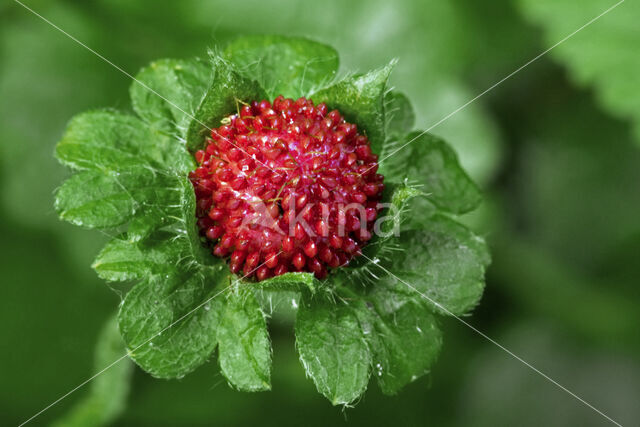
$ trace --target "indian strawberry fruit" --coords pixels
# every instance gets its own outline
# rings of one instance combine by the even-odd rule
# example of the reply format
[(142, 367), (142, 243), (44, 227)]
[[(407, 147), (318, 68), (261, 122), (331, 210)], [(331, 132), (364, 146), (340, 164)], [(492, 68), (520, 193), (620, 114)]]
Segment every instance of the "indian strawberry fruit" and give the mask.
[(324, 102), (316, 105), (310, 100), (301, 97), (296, 101), (279, 96), (271, 103), (265, 100), (242, 106), (238, 113), (227, 117), (220, 127), (213, 129), (204, 149), (196, 152), (197, 169), (190, 174), (197, 200), (198, 227), (211, 245), (214, 256), (228, 257), (230, 270), (260, 280), (292, 271), (312, 272), (319, 278), (324, 278), (329, 268), (336, 268), (347, 264), (371, 238), (383, 188), (383, 176), (376, 173), (378, 156), (372, 152), (367, 137), (359, 133), (356, 125), (347, 122), (337, 110), (329, 111)]

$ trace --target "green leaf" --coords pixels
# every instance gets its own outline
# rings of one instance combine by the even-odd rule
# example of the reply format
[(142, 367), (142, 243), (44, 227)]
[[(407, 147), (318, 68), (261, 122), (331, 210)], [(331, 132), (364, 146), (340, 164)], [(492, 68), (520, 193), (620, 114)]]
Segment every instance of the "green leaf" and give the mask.
[(487, 246), (483, 239), (475, 235), (464, 226), (443, 215), (435, 214), (426, 224), (424, 230), (403, 231), (397, 241), (402, 251), (390, 260), (385, 260), (386, 268), (401, 281), (390, 275), (384, 279), (386, 284), (414, 296), (421, 293), (429, 304), (438, 312), (449, 315), (462, 315), (467, 313), (477, 305), (483, 293), (485, 271), (490, 263), (490, 257)]
[(133, 116), (106, 110), (86, 113), (76, 116), (71, 122), (64, 137), (57, 147), (57, 156), (61, 162), (84, 172), (74, 176), (59, 189), (56, 195), (56, 207), (62, 218), (75, 224), (93, 228), (113, 228), (133, 221), (129, 233), (131, 240), (142, 240), (155, 230), (177, 222), (186, 223), (181, 212), (186, 193), (193, 192), (185, 173), (195, 168), (194, 162), (182, 143), (150, 129), (148, 125)]
[[(400, 184), (392, 183), (387, 184), (383, 193), (381, 204), (384, 209), (377, 217), (374, 226), (373, 238), (364, 248), (365, 254), (369, 257), (374, 257), (384, 249), (387, 242), (395, 236), (400, 234), (401, 226), (411, 213), (408, 208), (412, 199), (423, 194), (415, 187), (405, 182)], [(349, 267), (356, 267), (370, 262), (365, 257), (360, 258), (355, 258), (349, 265)]]
[(265, 312), (271, 314), (276, 311), (280, 319), (285, 319), (293, 321), (300, 301), (303, 295), (311, 295), (315, 294), (319, 291), (326, 294), (330, 292), (331, 287), (319, 281), (312, 273), (300, 272), (290, 272), (282, 275), (273, 277), (259, 282), (247, 282), (242, 285), (252, 289), (256, 298)]
[[(640, 59), (637, 54), (637, 47), (640, 42), (640, 34), (637, 30), (638, 15), (640, 17), (640, 3), (632, 1), (626, 1), (608, 13), (588, 28), (572, 36), (570, 40), (555, 47), (550, 53), (553, 58), (567, 67), (571, 78), (582, 87), (593, 87), (600, 104), (617, 117), (632, 121), (635, 131), (636, 141), (640, 142), (640, 99), (637, 95), (640, 91), (640, 81), (637, 77), (637, 71), (640, 66)], [(528, 0), (519, 0), (522, 13), (529, 21), (542, 27), (546, 45), (553, 45), (601, 14), (614, 5), (615, 1), (586, 0), (581, 2), (544, 0), (540, 1)]]
[(192, 184), (187, 178), (181, 181), (182, 186), (180, 206), (181, 213), (179, 226), (175, 230), (177, 234), (185, 235), (189, 243), (192, 260), (204, 265), (210, 264), (212, 259), (217, 261), (217, 258), (212, 258), (209, 251), (201, 242), (199, 233), (197, 229), (196, 206), (196, 199)]
[(153, 62), (138, 73), (130, 88), (130, 94), (133, 108), (140, 117), (155, 128), (185, 137), (188, 126), (210, 83), (211, 73), (211, 68), (208, 62), (196, 58), (187, 60), (164, 59)]
[(358, 314), (372, 352), (372, 370), (384, 394), (395, 394), (405, 385), (428, 373), (441, 348), (442, 342), (442, 334), (437, 325), (435, 317), (430, 313), (425, 303), (417, 297), (394, 291), (380, 284), (364, 297), (366, 304), (360, 304)]
[[(379, 214), (374, 224), (372, 240), (363, 248), (363, 256), (354, 258), (347, 266), (339, 269), (333, 277), (334, 281), (344, 284), (357, 283), (375, 283), (379, 274), (378, 269), (374, 264), (398, 251), (396, 245), (392, 240), (399, 235), (403, 224), (412, 212), (409, 208), (411, 201), (422, 194), (418, 189), (406, 183), (399, 184), (390, 183), (386, 185), (381, 202), (385, 209)], [(421, 211), (420, 217), (433, 214), (426, 211)]]
[(371, 355), (357, 317), (351, 307), (342, 303), (335, 304), (324, 298), (316, 298), (303, 302), (298, 311), (295, 328), (297, 345), (301, 361), (307, 374), (314, 382), (319, 392), (325, 396), (334, 405), (347, 405), (357, 399), (366, 389), (370, 372)]
[(128, 191), (120, 182), (115, 174), (106, 174), (102, 172), (86, 171), (72, 176), (56, 191), (55, 207), (61, 219), (68, 221), (76, 225), (92, 228), (109, 228), (118, 226), (127, 222), (135, 213), (136, 202)]
[(228, 267), (221, 262), (217, 266), (179, 274), (154, 275), (137, 284), (126, 296), (121, 306), (118, 317), (119, 327), (132, 359), (143, 369), (155, 377), (164, 378), (179, 378), (194, 370), (208, 359), (215, 349), (218, 322), (224, 306), (222, 293), (228, 281)]
[(393, 184), (387, 185), (383, 194), (383, 203), (388, 205), (387, 210), (383, 211), (383, 215), (379, 216), (376, 221), (380, 226), (381, 233), (375, 233), (380, 235), (387, 236), (381, 241), (386, 241), (387, 237), (391, 237), (391, 233), (399, 233), (400, 226), (409, 212), (407, 208), (411, 200), (423, 194), (415, 187), (405, 182), (401, 184)]
[(110, 316), (99, 335), (95, 350), (95, 357), (94, 368), (96, 372), (100, 372), (109, 367), (92, 381), (87, 395), (77, 402), (68, 413), (52, 424), (57, 427), (78, 427), (111, 425), (125, 409), (126, 401), (130, 388), (130, 380), (134, 365), (127, 358), (120, 360), (126, 353), (125, 347), (117, 327), (116, 316)]
[(242, 76), (226, 61), (221, 57), (214, 55), (211, 59), (213, 76), (211, 85), (197, 109), (194, 117), (189, 126), (187, 137), (187, 146), (191, 151), (195, 151), (202, 146), (206, 136), (210, 134), (211, 129), (220, 126), (220, 120), (231, 114), (238, 112), (240, 103), (248, 103), (255, 100), (261, 100), (267, 97), (264, 91), (256, 81), (248, 79)]
[(246, 77), (256, 79), (264, 89), (271, 100), (280, 95), (289, 98), (296, 99), (324, 86), (334, 78), (339, 66), (338, 54), (332, 47), (303, 38), (295, 37), (271, 36), (245, 36), (235, 40), (228, 45), (224, 52), (225, 57)]
[(258, 302), (250, 291), (246, 292), (238, 292), (237, 290), (229, 295), (222, 315), (217, 333), (219, 348), (219, 361), (222, 372), (232, 386), (244, 391), (257, 391), (270, 390), (271, 346), (266, 326), (266, 322)]
[(316, 104), (323, 102), (331, 109), (336, 109), (340, 111), (347, 121), (354, 123), (358, 126), (360, 132), (364, 132), (369, 138), (373, 152), (380, 154), (385, 137), (385, 120), (384, 101), (388, 78), (397, 61), (393, 60), (386, 66), (362, 75), (350, 76), (331, 86), (314, 93), (311, 97)]
[(408, 230), (423, 229), (427, 224), (430, 218), (439, 211), (430, 200), (429, 194), (422, 193), (416, 197), (411, 199), (407, 204), (405, 208), (406, 212), (402, 218), (401, 230)]
[(61, 218), (74, 224), (92, 228), (112, 228), (126, 223), (137, 213), (148, 213), (150, 208), (155, 208), (158, 214), (167, 218), (180, 213), (184, 188), (180, 178), (169, 175), (162, 175), (157, 171), (146, 169), (134, 169), (129, 171), (117, 172), (88, 170), (75, 174), (62, 185), (56, 193), (55, 207)]
[(294, 323), (296, 314), (301, 298), (301, 292), (281, 289), (266, 289), (256, 288), (253, 292), (256, 299), (259, 303), (263, 311), (267, 316), (271, 316), (274, 312), (277, 313), (278, 320), (290, 323)]
[(246, 285), (258, 289), (271, 290), (308, 291), (312, 293), (318, 289), (319, 282), (312, 273), (300, 272), (290, 272), (255, 283), (251, 282)]
[(56, 147), (56, 155), (60, 162), (74, 169), (85, 170), (96, 170), (119, 171), (137, 167), (156, 168), (168, 171), (177, 171), (185, 173), (195, 168), (194, 160), (188, 154), (181, 143), (153, 130), (138, 118), (111, 110), (99, 110), (80, 114), (72, 119), (62, 139)]
[(163, 233), (143, 242), (134, 242), (126, 240), (124, 236), (111, 240), (102, 250), (92, 265), (98, 276), (105, 280), (112, 281), (120, 281), (142, 279), (150, 275), (174, 272), (189, 250), (188, 243), (185, 237), (180, 238), (168, 233)]
[(176, 211), (175, 207), (155, 205), (157, 206), (144, 206), (139, 209), (136, 216), (130, 221), (127, 231), (127, 237), (132, 242), (138, 242), (143, 240), (150, 236), (155, 231), (171, 223), (176, 221), (176, 217), (172, 216)]
[(421, 189), (427, 196), (429, 201), (442, 210), (457, 214), (463, 214), (476, 208), (482, 199), (479, 189), (460, 166), (457, 155), (445, 141), (430, 134), (419, 132), (412, 132), (397, 143), (385, 147), (385, 151), (381, 159), (381, 172), (390, 181), (400, 182), (406, 178), (421, 185)]
[(412, 130), (415, 123), (415, 114), (412, 106), (408, 98), (402, 93), (395, 91), (388, 91), (384, 97), (384, 107), (386, 123), (385, 132), (387, 138), (399, 138)]

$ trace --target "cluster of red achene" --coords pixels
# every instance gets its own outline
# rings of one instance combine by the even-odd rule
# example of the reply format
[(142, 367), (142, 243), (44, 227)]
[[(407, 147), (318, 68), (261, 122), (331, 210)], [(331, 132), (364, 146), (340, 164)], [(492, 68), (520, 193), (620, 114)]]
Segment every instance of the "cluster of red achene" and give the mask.
[(197, 198), (198, 225), (203, 235), (214, 244), (213, 255), (220, 257), (229, 257), (229, 265), (232, 272), (256, 277), (260, 280), (291, 271), (309, 271), (319, 278), (326, 277), (327, 269), (346, 265), (372, 237), (373, 225), (379, 210), (378, 204), (384, 187), (382, 175), (376, 174), (378, 156), (372, 153), (367, 137), (359, 134), (356, 125), (347, 123), (337, 110), (329, 112), (324, 102), (315, 106), (311, 100), (301, 98), (295, 101), (280, 96), (271, 103), (265, 100), (242, 106), (238, 114), (226, 118), (223, 125), (213, 130), (204, 150), (196, 151), (195, 157), (199, 167), (190, 174)]

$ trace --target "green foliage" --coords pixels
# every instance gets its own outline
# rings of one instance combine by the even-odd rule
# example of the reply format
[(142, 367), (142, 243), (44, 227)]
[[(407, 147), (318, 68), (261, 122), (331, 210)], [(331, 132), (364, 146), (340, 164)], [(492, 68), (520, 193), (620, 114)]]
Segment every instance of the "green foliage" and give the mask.
[[(382, 202), (389, 205), (388, 209), (382, 212), (382, 214), (377, 220), (380, 225), (380, 235), (376, 236), (374, 241), (372, 242), (372, 246), (381, 246), (398, 231), (403, 222), (407, 219), (409, 207), (412, 201), (423, 194), (416, 186), (410, 185), (406, 181), (400, 184), (391, 183), (386, 185)], [(429, 213), (424, 211), (420, 216), (427, 218)]]
[(302, 272), (289, 272), (282, 275), (270, 278), (257, 283), (248, 285), (249, 286), (256, 287), (267, 290), (290, 290), (315, 292), (321, 285), (312, 273)]
[(74, 224), (94, 228), (103, 228), (116, 227), (129, 221), (135, 212), (135, 201), (124, 186), (120, 184), (118, 177), (113, 174), (106, 174), (101, 172), (87, 171), (75, 175), (64, 183), (56, 193), (56, 210), (61, 218)]
[(388, 278), (390, 285), (413, 296), (418, 292), (426, 297), (427, 301), (435, 311), (449, 315), (462, 315), (468, 313), (480, 300), (484, 287), (484, 277), (485, 271), (490, 262), (490, 258), (487, 246), (483, 239), (475, 235), (464, 226), (441, 214), (437, 214), (431, 217), (424, 225), (424, 229), (403, 231), (397, 241), (398, 245), (406, 251), (391, 259), (386, 267), (396, 275)]
[(130, 86), (131, 103), (136, 113), (152, 127), (166, 132), (184, 137), (188, 126), (192, 119), (209, 84), (211, 77), (211, 68), (209, 63), (200, 59), (184, 60), (165, 59), (154, 62), (140, 71), (136, 76), (136, 81)]
[(387, 144), (381, 158), (381, 171), (389, 180), (398, 181), (408, 178), (416, 180), (430, 202), (443, 211), (460, 214), (466, 213), (477, 208), (482, 198), (478, 188), (461, 167), (456, 154), (446, 142), (430, 134), (421, 132), (412, 132), (396, 143)]
[(154, 238), (139, 243), (126, 240), (124, 236), (111, 240), (98, 255), (92, 266), (100, 278), (110, 281), (142, 280), (149, 275), (158, 275), (171, 272), (176, 268), (173, 264), (176, 260), (180, 260), (188, 254), (189, 248), (186, 239), (175, 239), (168, 233), (158, 233)]
[(190, 123), (187, 133), (187, 147), (193, 151), (201, 147), (205, 137), (209, 134), (211, 128), (220, 126), (220, 121), (225, 117), (239, 110), (241, 103), (245, 103), (266, 98), (266, 93), (255, 80), (248, 79), (240, 75), (226, 60), (214, 54), (211, 59), (212, 73), (212, 84), (205, 93)]
[[(573, 80), (580, 86), (594, 88), (601, 105), (616, 116), (631, 121), (634, 126), (636, 141), (640, 142), (640, 98), (636, 95), (640, 90), (640, 81), (636, 78), (640, 61), (637, 55), (632, 53), (640, 41), (640, 35), (637, 29), (638, 16), (640, 12), (640, 4), (627, 0), (589, 26), (588, 30), (579, 32), (568, 41), (559, 45), (550, 52), (553, 57), (567, 67)], [(546, 0), (542, 1), (526, 0), (518, 0), (522, 13), (527, 19), (543, 29), (546, 44), (553, 45), (615, 5), (616, 1), (606, 2), (595, 0), (588, 0), (579, 2)]]
[(380, 281), (377, 287), (363, 297), (365, 304), (360, 304), (358, 314), (361, 319), (363, 331), (372, 353), (372, 364), (373, 374), (384, 394), (395, 394), (408, 383), (428, 373), (440, 350), (442, 343), (442, 335), (436, 323), (435, 318), (419, 298), (410, 298)]
[[(73, 119), (56, 152), (60, 161), (77, 171), (56, 193), (56, 207), (62, 219), (86, 227), (103, 229), (116, 235), (99, 254), (92, 267), (106, 281), (136, 281), (123, 300), (117, 321), (131, 359), (156, 378), (180, 378), (210, 360), (217, 346), (221, 371), (232, 387), (250, 392), (271, 389), (271, 345), (262, 306), (281, 299), (298, 309), (295, 328), (300, 360), (319, 391), (335, 405), (350, 405), (362, 395), (373, 372), (383, 392), (391, 395), (429, 371), (443, 342), (433, 314), (442, 312), (440, 304), (455, 314), (467, 313), (478, 303), (484, 284), (484, 271), (490, 259), (483, 241), (442, 213), (464, 214), (477, 206), (480, 196), (477, 188), (461, 168), (453, 151), (442, 139), (410, 132), (416, 119), (407, 97), (388, 88), (388, 79), (395, 62), (366, 74), (349, 76), (333, 84), (338, 62), (334, 49), (304, 39), (277, 37), (248, 37), (229, 44), (223, 56), (212, 54), (209, 65), (203, 61), (160, 60), (140, 71), (137, 80), (157, 92), (154, 97), (137, 81), (131, 88), (132, 103), (139, 118), (112, 111), (87, 112)], [(209, 129), (237, 110), (240, 104), (282, 93), (296, 98), (313, 92), (312, 98), (340, 111), (370, 137), (375, 152), (390, 154), (405, 141), (417, 139), (390, 159), (384, 201), (390, 205), (379, 225), (380, 231), (359, 259), (320, 282), (311, 273), (290, 273), (255, 284), (232, 275), (223, 260), (211, 256), (202, 245), (195, 224), (195, 196), (187, 173), (195, 167), (189, 151), (200, 146)], [(414, 198), (424, 194), (432, 206), (411, 216), (418, 229), (396, 236)], [(424, 302), (415, 290), (435, 299), (436, 306)], [(413, 291), (395, 277), (414, 284)]]
[(387, 138), (392, 141), (396, 138), (400, 138), (412, 130), (415, 123), (415, 113), (409, 99), (402, 93), (394, 91), (388, 91), (384, 97), (384, 107), (386, 123), (385, 131)]
[(336, 304), (323, 298), (316, 298), (304, 303), (299, 309), (296, 321), (296, 342), (302, 363), (308, 376), (313, 380), (318, 390), (334, 405), (346, 405), (356, 400), (365, 390), (369, 379), (371, 359), (370, 351), (365, 339), (364, 333), (355, 314), (349, 306), (340, 303)]
[(216, 297), (226, 283), (228, 274), (224, 273), (225, 265), (219, 265), (206, 274), (204, 272), (150, 276), (136, 285), (127, 295), (122, 303), (118, 317), (120, 330), (129, 350), (130, 357), (144, 369), (152, 375), (159, 378), (179, 378), (192, 371), (206, 361), (211, 355), (217, 344), (217, 328), (223, 307), (222, 300)]
[(325, 102), (330, 109), (338, 109), (347, 120), (358, 125), (360, 131), (369, 137), (373, 152), (380, 152), (384, 139), (385, 121), (384, 117), (385, 99), (385, 93), (389, 76), (397, 61), (393, 60), (387, 65), (383, 67), (362, 75), (349, 76), (331, 86), (314, 93), (311, 97), (315, 103)]
[(78, 115), (70, 123), (62, 139), (56, 147), (56, 155), (60, 162), (74, 169), (82, 170), (120, 171), (139, 167), (156, 168), (169, 171), (184, 172), (192, 170), (194, 162), (174, 140), (158, 133), (136, 117), (110, 110), (99, 110)]
[(227, 46), (224, 52), (225, 57), (236, 66), (239, 71), (247, 78), (257, 80), (264, 89), (269, 99), (282, 95), (286, 98), (296, 98), (312, 92), (316, 89), (323, 87), (333, 79), (338, 69), (339, 63), (338, 53), (332, 47), (302, 38), (295, 38), (279, 36), (244, 36), (236, 39)]
[(113, 228), (133, 222), (129, 233), (132, 240), (140, 240), (159, 228), (178, 223), (185, 229), (186, 220), (182, 217), (185, 201), (192, 197), (192, 188), (184, 175), (194, 167), (194, 161), (186, 150), (172, 138), (158, 132), (135, 117), (113, 111), (102, 110), (81, 114), (72, 120), (56, 149), (56, 155), (63, 164), (80, 171), (60, 187), (56, 193), (55, 207), (62, 219), (90, 228)]
[[(84, 171), (75, 175), (64, 183), (57, 191), (55, 207), (61, 218), (78, 225), (90, 228), (112, 228), (126, 223), (136, 215), (144, 216), (144, 220), (160, 224), (167, 221), (168, 217), (176, 215), (181, 199), (181, 185), (177, 177), (169, 175), (161, 175), (151, 170), (141, 168), (121, 172), (99, 171)], [(154, 214), (155, 218), (149, 214)]]
[(270, 389), (271, 353), (271, 346), (264, 316), (254, 295), (250, 291), (245, 293), (231, 292), (226, 303), (217, 332), (217, 338), (219, 345), (219, 360), (222, 373), (232, 386), (244, 391), (261, 391)]

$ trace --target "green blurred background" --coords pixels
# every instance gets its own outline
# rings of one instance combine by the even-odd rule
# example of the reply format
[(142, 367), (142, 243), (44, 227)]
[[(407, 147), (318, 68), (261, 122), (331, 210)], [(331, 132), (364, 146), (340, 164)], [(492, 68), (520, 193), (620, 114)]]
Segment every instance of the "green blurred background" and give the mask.
[[(494, 261), (489, 270), (485, 297), (469, 322), (622, 424), (640, 426), (640, 309), (640, 76), (640, 5), (629, 0), (431, 131), (448, 139), (456, 148), (464, 165), (487, 193), (481, 211), (464, 220), (491, 242)], [(106, 238), (59, 221), (54, 213), (52, 192), (68, 173), (53, 160), (53, 148), (69, 119), (76, 113), (105, 106), (129, 110), (128, 90), (131, 80), (13, 1), (0, 3), (0, 267), (0, 425), (14, 425), (23, 421), (95, 373), (94, 350), (102, 326), (116, 308), (120, 297), (95, 276), (89, 265)], [(239, 34), (268, 33), (303, 35), (334, 45), (341, 54), (341, 71), (367, 70), (395, 57), (400, 59), (391, 83), (410, 97), (416, 109), (418, 129), (430, 126), (614, 4), (612, 0), (395, 1), (195, 1), (63, 1), (24, 1), (39, 13), (132, 74), (156, 58), (204, 55), (208, 47), (222, 44)], [(124, 411), (114, 425), (366, 425), (605, 425), (605, 419), (454, 319), (444, 319), (445, 347), (430, 376), (415, 382), (394, 398), (382, 396), (374, 383), (354, 409), (334, 408), (316, 392), (296, 358), (291, 324), (275, 319), (271, 325), (274, 348), (273, 392), (257, 394), (238, 393), (228, 388), (213, 361), (180, 381), (154, 380), (136, 368)], [(45, 426), (67, 413), (91, 391), (90, 385), (67, 397), (33, 422)]]

